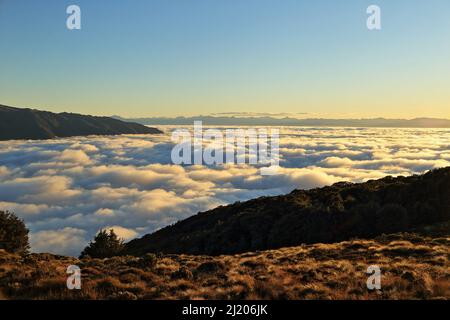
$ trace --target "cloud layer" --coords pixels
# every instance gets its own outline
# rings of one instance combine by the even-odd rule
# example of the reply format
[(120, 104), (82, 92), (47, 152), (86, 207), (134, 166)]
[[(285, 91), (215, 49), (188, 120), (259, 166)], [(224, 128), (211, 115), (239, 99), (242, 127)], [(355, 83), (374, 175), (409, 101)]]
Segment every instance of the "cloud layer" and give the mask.
[(170, 140), (170, 127), (166, 127), (166, 135), (158, 136), (144, 135), (101, 137), (83, 137), (42, 141), (12, 141), (0, 142), (0, 210), (11, 210), (24, 219), (31, 231), (31, 242), (33, 251), (77, 255), (100, 228), (112, 228), (126, 240), (145, 234), (199, 212), (221, 205), (267, 195), (286, 193), (296, 188), (313, 188), (331, 184), (341, 180), (359, 182), (391, 175), (407, 175), (450, 165), (450, 130), (429, 129), (287, 128), (281, 130), (280, 150), (281, 168), (276, 176), (260, 176), (257, 168), (247, 165), (199, 166), (181, 166), (171, 164), (170, 156), (173, 144)]

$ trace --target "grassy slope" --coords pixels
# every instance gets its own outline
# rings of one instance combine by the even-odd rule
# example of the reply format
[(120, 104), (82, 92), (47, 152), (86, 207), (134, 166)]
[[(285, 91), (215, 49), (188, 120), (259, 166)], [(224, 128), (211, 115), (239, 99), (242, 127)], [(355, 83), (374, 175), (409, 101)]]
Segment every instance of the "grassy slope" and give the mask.
[[(45, 254), (33, 254), (23, 258), (0, 250), (0, 298), (13, 299), (17, 298), (34, 299), (334, 299), (412, 299), (450, 298), (450, 246), (450, 237), (426, 237), (413, 234), (398, 234), (379, 237), (374, 240), (355, 240), (331, 244), (316, 244), (235, 255), (212, 257), (208, 256), (168, 255), (159, 256), (155, 266), (146, 265), (143, 259), (129, 256), (101, 260), (97, 259), (82, 260)], [(66, 287), (66, 267), (71, 264), (79, 265), (82, 270), (82, 291), (69, 291)], [(382, 272), (382, 289), (378, 291), (367, 291), (365, 269), (370, 265), (380, 265)]]

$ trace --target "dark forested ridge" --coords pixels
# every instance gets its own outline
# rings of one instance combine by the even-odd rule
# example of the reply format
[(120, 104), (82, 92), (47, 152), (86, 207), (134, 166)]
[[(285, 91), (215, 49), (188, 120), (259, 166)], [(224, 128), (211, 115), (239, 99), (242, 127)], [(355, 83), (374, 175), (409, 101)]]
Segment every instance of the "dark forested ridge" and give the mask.
[(408, 177), (387, 177), (358, 184), (338, 183), (328, 187), (306, 190), (296, 190), (287, 195), (272, 197), (264, 197), (249, 201), (216, 208), (199, 214), (126, 244), (126, 254), (139, 255), (149, 252), (200, 254), (216, 255), (221, 254), (231, 254), (249, 251), (272, 249), (320, 242), (327, 243), (342, 241), (356, 237), (369, 237), (402, 231), (409, 231), (422, 227), (450, 220), (450, 167), (431, 171), (423, 175), (416, 175)]
[(0, 105), (0, 140), (25, 139), (49, 139), (57, 137), (85, 136), (90, 135), (105, 135), (128, 134), (153, 134), (162, 133), (158, 129), (150, 128), (140, 124), (121, 121), (113, 118), (84, 115), (69, 113), (55, 113), (30, 109), (17, 108)]

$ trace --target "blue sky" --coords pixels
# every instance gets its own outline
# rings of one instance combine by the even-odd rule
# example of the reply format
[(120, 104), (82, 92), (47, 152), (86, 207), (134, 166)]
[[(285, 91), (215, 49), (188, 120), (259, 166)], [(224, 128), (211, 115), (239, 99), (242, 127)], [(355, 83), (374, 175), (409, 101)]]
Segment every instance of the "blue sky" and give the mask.
[[(430, 116), (450, 118), (450, 60), (450, 2), (446, 0), (407, 0), (385, 1), (376, 0), (316, 1), (284, 0), (94, 0), (69, 1), (53, 0), (0, 0), (0, 103), (18, 106), (29, 106), (55, 111), (68, 111), (95, 114), (133, 116), (167, 116), (205, 114), (219, 112), (305, 112), (312, 116), (349, 117), (403, 117)], [(380, 5), (382, 14), (382, 31), (369, 31), (366, 27), (366, 8), (371, 4)], [(80, 5), (82, 14), (82, 30), (69, 31), (66, 27), (66, 7), (71, 4)]]

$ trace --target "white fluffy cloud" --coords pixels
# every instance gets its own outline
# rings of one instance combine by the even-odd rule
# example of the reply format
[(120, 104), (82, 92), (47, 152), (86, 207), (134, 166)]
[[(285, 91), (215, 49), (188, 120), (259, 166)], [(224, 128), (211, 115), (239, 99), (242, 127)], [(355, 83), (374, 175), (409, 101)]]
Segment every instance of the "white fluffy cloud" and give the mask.
[(3, 166), (0, 166), (0, 177), (2, 177), (6, 176), (10, 173), (7, 167)]
[(44, 230), (36, 232), (31, 234), (30, 241), (32, 247), (34, 251), (39, 252), (47, 252), (56, 254), (60, 254), (62, 253), (70, 255), (76, 256), (80, 254), (79, 248), (85, 244), (85, 236), (86, 232), (84, 230), (68, 227), (56, 230)]
[(120, 238), (124, 240), (129, 240), (137, 236), (138, 234), (135, 230), (126, 228), (119, 226), (109, 226), (102, 228), (108, 230), (113, 230), (116, 235)]
[(171, 164), (170, 154), (173, 146), (169, 135), (141, 135), (98, 137), (81, 137), (43, 141), (12, 141), (0, 142), (0, 210), (11, 210), (24, 219), (31, 231), (31, 243), (33, 251), (77, 255), (100, 228), (113, 228), (118, 235), (126, 240), (148, 233), (196, 213), (221, 205), (267, 195), (286, 193), (296, 188), (306, 189), (328, 185), (341, 180), (358, 182), (390, 175), (406, 175), (450, 165), (450, 130), (401, 129), (315, 128), (286, 128), (281, 130), (280, 151), (281, 168), (275, 176), (260, 176), (258, 168), (248, 165), (198, 166), (181, 166)]
[[(81, 164), (89, 164), (90, 160), (88, 155), (82, 150), (66, 149), (61, 153), (60, 160), (64, 162), (69, 162)], [(85, 148), (81, 147), (82, 145), (79, 146), (83, 149)], [(94, 147), (90, 145), (87, 145), (92, 147)], [(89, 147), (87, 148), (89, 151)]]

